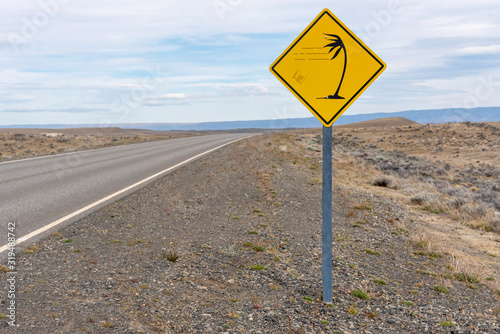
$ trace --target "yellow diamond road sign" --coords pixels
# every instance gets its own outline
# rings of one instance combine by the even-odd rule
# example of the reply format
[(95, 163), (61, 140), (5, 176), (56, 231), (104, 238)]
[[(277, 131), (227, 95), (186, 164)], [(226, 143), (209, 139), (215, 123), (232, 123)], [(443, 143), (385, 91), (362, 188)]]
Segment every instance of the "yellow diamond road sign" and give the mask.
[(326, 127), (330, 127), (341, 115), (386, 68), (386, 64), (356, 36), (337, 18), (328, 9), (324, 9), (270, 67), (271, 72), (323, 123)]

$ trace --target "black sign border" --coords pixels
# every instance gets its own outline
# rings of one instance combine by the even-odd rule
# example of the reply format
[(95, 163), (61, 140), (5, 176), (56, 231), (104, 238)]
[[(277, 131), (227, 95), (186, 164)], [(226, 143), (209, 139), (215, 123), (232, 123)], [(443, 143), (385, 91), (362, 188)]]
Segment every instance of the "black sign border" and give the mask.
[[(377, 76), (381, 72), (385, 69), (385, 64), (383, 63), (359, 41), (357, 37), (344, 27), (344, 25), (340, 22), (327, 11), (325, 10), (310, 26), (287, 50), (275, 63), (271, 68), (274, 74), (280, 78), (282, 82), (286, 83), (290, 90), (292, 90), (303, 102), (305, 104), (326, 124), (331, 125), (335, 119), (341, 115), (352, 101), (358, 97), (361, 93)], [(377, 72), (357, 91), (329, 121), (325, 120), (299, 93), (277, 72), (275, 68), (301, 40), (317, 23), (318, 21), (322, 19), (324, 15), (327, 15), (339, 26), (371, 56), (381, 66)]]

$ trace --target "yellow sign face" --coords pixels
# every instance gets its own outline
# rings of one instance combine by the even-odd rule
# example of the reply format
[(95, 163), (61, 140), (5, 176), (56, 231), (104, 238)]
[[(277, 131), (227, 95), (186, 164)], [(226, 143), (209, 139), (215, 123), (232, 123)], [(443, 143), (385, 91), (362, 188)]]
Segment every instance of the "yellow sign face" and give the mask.
[(328, 9), (324, 9), (315, 19), (296, 39), (270, 67), (270, 70), (326, 127), (330, 127), (342, 114), (385, 69), (387, 65), (376, 55), (339, 20), (328, 10)]

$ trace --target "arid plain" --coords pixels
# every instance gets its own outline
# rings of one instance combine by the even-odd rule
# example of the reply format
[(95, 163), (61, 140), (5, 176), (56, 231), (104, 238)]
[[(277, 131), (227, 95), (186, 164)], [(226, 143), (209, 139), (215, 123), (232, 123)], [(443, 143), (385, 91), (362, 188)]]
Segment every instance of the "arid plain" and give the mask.
[(404, 119), (387, 119), (379, 121), (334, 128), (334, 206), (333, 210), (334, 250), (334, 298), (328, 306), (321, 302), (321, 133), (319, 129), (290, 131), (253, 137), (228, 146), (179, 169), (132, 194), (27, 247), (19, 257), (19, 333), (125, 332), (130, 333), (447, 333), (494, 333), (500, 331), (500, 232), (499, 202), (500, 182), (500, 123), (471, 123), (420, 125)]

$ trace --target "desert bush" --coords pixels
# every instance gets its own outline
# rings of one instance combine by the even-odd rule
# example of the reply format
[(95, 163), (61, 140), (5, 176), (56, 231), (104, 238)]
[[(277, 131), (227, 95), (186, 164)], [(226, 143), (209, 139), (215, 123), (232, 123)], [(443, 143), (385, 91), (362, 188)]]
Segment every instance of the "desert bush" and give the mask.
[(484, 203), (479, 202), (476, 202), (472, 203), (467, 203), (460, 208), (463, 212), (470, 216), (471, 218), (476, 219), (483, 217), (488, 214), (489, 210), (490, 212), (490, 207)]
[(496, 209), (500, 209), (500, 201), (497, 193), (491, 190), (480, 190), (476, 192), (475, 192), (473, 196), (475, 200), (480, 201), (484, 202), (482, 203), (490, 204), (496, 208)]
[(489, 220), (489, 224), (492, 230), (498, 233), (500, 233), (500, 212), (497, 212), (495, 211), (491, 218)]
[(435, 188), (439, 191), (443, 193), (447, 193), (447, 192), (451, 187), (453, 190), (451, 183), (448, 181), (436, 180), (432, 180), (432, 183)]
[(446, 171), (445, 170), (441, 168), (437, 168), (435, 171), (436, 174), (441, 176), (446, 175)]
[(395, 190), (399, 188), (398, 182), (393, 178), (386, 176), (381, 176), (383, 177), (376, 178), (372, 183), (372, 185), (380, 187), (384, 187), (392, 189), (396, 189)]
[(401, 193), (406, 195), (409, 196), (416, 193), (416, 188), (411, 184), (405, 180), (402, 180), (400, 184), (400, 189)]
[(462, 199), (466, 201), (470, 201), (473, 197), (471, 192), (469, 190), (462, 187), (451, 187), (451, 186), (444, 189), (442, 189), (442, 192), (454, 197)]
[(411, 203), (419, 205), (429, 205), (434, 204), (437, 200), (437, 194), (435, 194), (427, 192), (420, 192), (420, 193), (413, 195), (410, 199)]
[(12, 136), (12, 139), (16, 141), (22, 141), (26, 140), (26, 136), (23, 134), (21, 134), (17, 133)]
[(454, 197), (446, 202), (447, 206), (452, 207), (450, 208), (458, 209), (464, 205), (470, 202), (470, 200), (466, 198), (460, 198)]
[(410, 178), (413, 174), (410, 170), (405, 167), (396, 169), (393, 171), (398, 177), (403, 178)]

